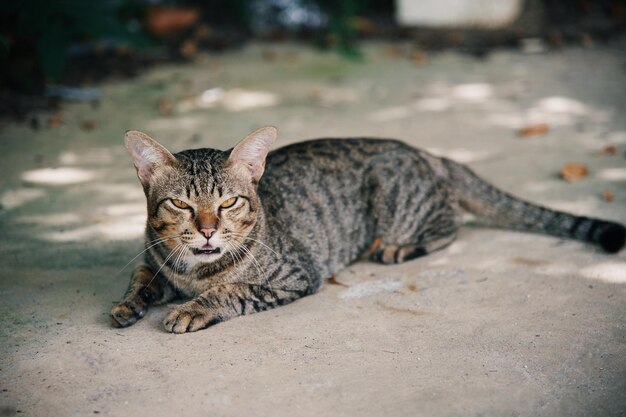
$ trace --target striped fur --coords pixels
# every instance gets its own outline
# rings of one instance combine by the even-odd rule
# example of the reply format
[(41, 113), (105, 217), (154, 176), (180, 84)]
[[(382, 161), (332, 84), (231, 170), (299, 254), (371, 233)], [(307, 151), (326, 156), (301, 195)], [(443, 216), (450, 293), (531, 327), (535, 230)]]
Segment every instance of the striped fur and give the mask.
[[(149, 216), (146, 231), (146, 260), (134, 271), (125, 298), (111, 313), (114, 325), (124, 327), (132, 324), (142, 317), (150, 304), (164, 303), (176, 298), (191, 299), (169, 312), (164, 321), (165, 330), (177, 333), (195, 331), (234, 317), (264, 310), (288, 303), (317, 291), (324, 280), (361, 257), (385, 264), (404, 262), (445, 247), (455, 239), (464, 209), (473, 213), (488, 225), (582, 240), (599, 245), (609, 252), (616, 252), (624, 246), (626, 228), (616, 223), (562, 213), (519, 200), (486, 183), (467, 168), (450, 160), (435, 157), (398, 141), (369, 139), (322, 139), (286, 146), (266, 155), (275, 134), (274, 128), (262, 128), (252, 134), (230, 152), (208, 149), (189, 150), (173, 155), (140, 132), (127, 133), (127, 141), (147, 197)], [(198, 219), (201, 213), (215, 217), (215, 234), (208, 239), (199, 232)], [(201, 244), (215, 245), (221, 249), (219, 254), (197, 253)], [(233, 195), (238, 197), (236, 205), (227, 209), (220, 208), (220, 202)], [(172, 206), (171, 198), (188, 202), (188, 210)]]

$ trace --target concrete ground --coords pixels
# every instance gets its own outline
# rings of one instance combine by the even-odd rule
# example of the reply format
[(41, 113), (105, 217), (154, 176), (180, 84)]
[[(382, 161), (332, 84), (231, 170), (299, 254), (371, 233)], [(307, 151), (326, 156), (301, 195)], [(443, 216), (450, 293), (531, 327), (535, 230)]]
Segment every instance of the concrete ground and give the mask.
[[(375, 43), (364, 45), (365, 62), (352, 62), (298, 45), (256, 45), (215, 56), (201, 56), (191, 65), (170, 65), (151, 70), (136, 79), (105, 84), (100, 108), (81, 103), (64, 106), (60, 125), (35, 131), (24, 125), (4, 124), (0, 131), (0, 282), (0, 415), (47, 416), (613, 416), (626, 416), (626, 251), (612, 257), (579, 242), (468, 226), (449, 249), (393, 268), (361, 263), (347, 269), (315, 295), (272, 311), (235, 319), (193, 334), (174, 335), (163, 332), (161, 321), (170, 307), (153, 308), (142, 321), (127, 329), (112, 329), (107, 313), (126, 288), (131, 267), (121, 270), (142, 248), (143, 194), (121, 140), (126, 129), (144, 129), (174, 151), (201, 146), (228, 148), (254, 128), (269, 123), (281, 129), (278, 146), (312, 137), (361, 135), (397, 138), (469, 164), (484, 177), (512, 193), (555, 208), (626, 222), (626, 71), (626, 39), (612, 45), (567, 49), (536, 55), (501, 50), (481, 59), (448, 52), (413, 60), (403, 58), (406, 46)], [(571, 184), (557, 177), (561, 166), (574, 160), (588, 165), (589, 176)], [(548, 123), (547, 134), (520, 138), (515, 130), (537, 123)]]

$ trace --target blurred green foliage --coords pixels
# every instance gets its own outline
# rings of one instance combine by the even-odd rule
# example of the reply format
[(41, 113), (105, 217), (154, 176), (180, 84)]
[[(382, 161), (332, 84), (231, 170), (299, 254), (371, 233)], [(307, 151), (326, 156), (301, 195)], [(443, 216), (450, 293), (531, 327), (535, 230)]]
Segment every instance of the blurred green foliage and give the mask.
[(12, 64), (11, 59), (29, 52), (14, 50), (18, 48), (34, 49), (39, 67), (47, 79), (57, 79), (64, 71), (67, 59), (67, 47), (71, 41), (88, 39), (93, 40), (103, 39), (124, 44), (145, 44), (149, 39), (139, 33), (129, 31), (126, 22), (142, 11), (145, 6), (142, 2), (130, 0), (24, 0), (20, 1), (0, 1), (0, 17), (2, 36), (0, 40), (4, 49), (4, 58), (8, 65)]

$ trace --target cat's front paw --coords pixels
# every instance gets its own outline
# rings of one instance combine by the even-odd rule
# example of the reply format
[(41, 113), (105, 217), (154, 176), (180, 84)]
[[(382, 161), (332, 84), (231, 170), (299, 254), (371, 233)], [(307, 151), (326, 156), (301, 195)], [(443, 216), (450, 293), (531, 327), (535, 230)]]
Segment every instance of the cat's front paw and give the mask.
[(135, 302), (131, 300), (126, 300), (112, 308), (110, 315), (113, 326), (118, 327), (127, 327), (137, 322), (137, 320), (143, 317), (147, 310), (147, 304), (140, 302)]
[(207, 308), (193, 302), (190, 302), (173, 309), (166, 317), (163, 322), (166, 331), (178, 334), (188, 332), (192, 332), (203, 329), (219, 322), (219, 319)]

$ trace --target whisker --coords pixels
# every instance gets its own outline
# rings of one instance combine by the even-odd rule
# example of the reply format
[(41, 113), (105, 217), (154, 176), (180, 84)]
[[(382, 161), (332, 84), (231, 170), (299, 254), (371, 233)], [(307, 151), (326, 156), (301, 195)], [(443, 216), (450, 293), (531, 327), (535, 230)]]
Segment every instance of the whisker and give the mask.
[(264, 279), (267, 286), (272, 296), (276, 299), (278, 298), (276, 294), (273, 290), (272, 286), (263, 269), (260, 264), (256, 258), (252, 253), (249, 248), (245, 247), (242, 243), (238, 246), (243, 250), (246, 255), (250, 257), (253, 263), (257, 269), (258, 274), (259, 272), (259, 277)]
[(128, 267), (131, 263), (148, 250), (157, 245), (165, 241), (176, 238), (181, 236), (183, 235), (176, 235), (169, 237), (156, 239), (152, 241), (146, 243), (152, 243), (151, 245), (147, 247), (129, 261), (124, 267), (114, 274), (114, 277), (121, 273), (124, 269)]
[(246, 240), (250, 240), (258, 243), (266, 248), (272, 252), (277, 256), (281, 256), (269, 246), (263, 242), (263, 241), (251, 238), (247, 236), (242, 235), (235, 232), (231, 232), (233, 236), (241, 238)]
[(165, 259), (162, 265), (161, 266), (153, 276), (152, 278), (144, 288), (148, 288), (149, 286), (156, 277), (158, 274), (166, 264), (169, 259), (180, 249), (184, 246), (183, 245), (182, 243), (176, 246)]

